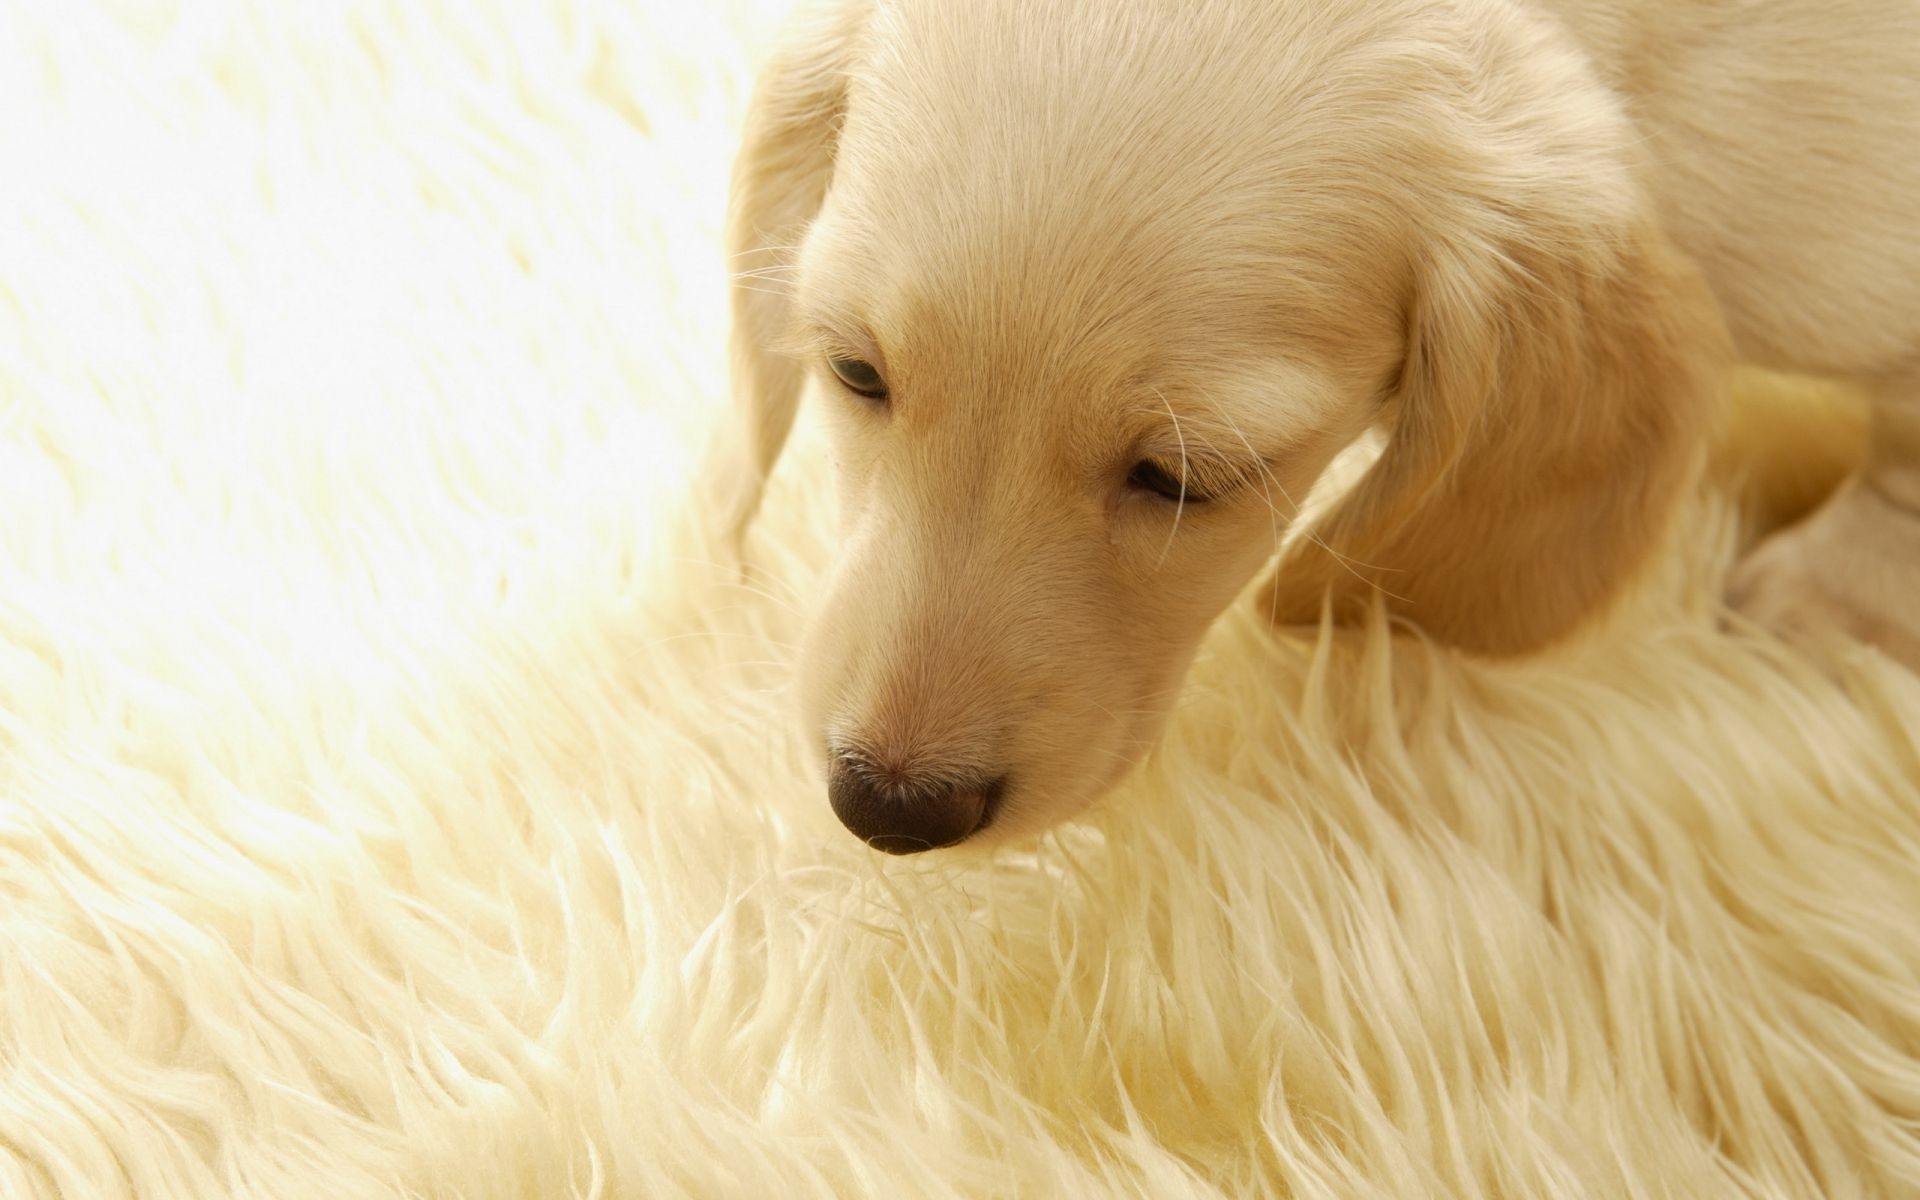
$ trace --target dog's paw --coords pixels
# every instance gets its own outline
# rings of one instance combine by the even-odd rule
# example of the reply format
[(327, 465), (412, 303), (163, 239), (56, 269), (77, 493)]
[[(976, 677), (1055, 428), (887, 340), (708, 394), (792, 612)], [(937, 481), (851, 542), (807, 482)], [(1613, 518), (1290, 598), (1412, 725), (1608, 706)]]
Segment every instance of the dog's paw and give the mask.
[(1898, 505), (1877, 489), (1855, 480), (1809, 519), (1765, 541), (1735, 569), (1729, 587), (1729, 603), (1759, 622), (1787, 633), (1835, 628), (1875, 646), (1920, 671), (1920, 513)]

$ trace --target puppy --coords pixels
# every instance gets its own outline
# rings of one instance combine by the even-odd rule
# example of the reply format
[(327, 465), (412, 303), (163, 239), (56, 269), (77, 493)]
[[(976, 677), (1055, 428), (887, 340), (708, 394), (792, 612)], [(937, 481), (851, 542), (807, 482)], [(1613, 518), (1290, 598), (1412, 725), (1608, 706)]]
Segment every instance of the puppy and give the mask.
[(1920, 659), (1920, 125), (1920, 8), (1894, 0), (827, 0), (800, 11), (758, 85), (736, 171), (728, 235), (735, 268), (733, 359), (741, 420), (720, 479), (730, 527), (749, 521), (807, 381), (817, 381), (835, 437), (845, 542), (800, 665), (808, 719), (827, 759), (831, 805), (855, 835), (894, 853), (1028, 832), (1072, 814), (1113, 783), (1153, 740), (1204, 629), (1273, 555), (1299, 501), (1334, 454), (1371, 429), (1387, 438), (1376, 465), (1275, 567), (1259, 600), (1278, 624), (1349, 616), (1376, 601), (1443, 642), (1490, 656), (1527, 653), (1564, 637), (1607, 605), (1640, 566), (1701, 460), (1702, 440), (1730, 357), (1853, 377), (1880, 389), (1872, 463), (1817, 519), (1754, 556), (1737, 588), (1774, 620), (1837, 622)]

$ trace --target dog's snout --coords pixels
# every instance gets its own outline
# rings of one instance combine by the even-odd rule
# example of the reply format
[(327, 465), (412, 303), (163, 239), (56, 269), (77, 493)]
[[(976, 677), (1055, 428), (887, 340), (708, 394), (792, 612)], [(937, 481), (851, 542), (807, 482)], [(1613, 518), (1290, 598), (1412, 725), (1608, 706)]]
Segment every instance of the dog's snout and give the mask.
[(837, 752), (830, 757), (829, 796), (834, 813), (848, 829), (872, 847), (893, 854), (908, 854), (951, 845), (971, 835), (989, 823), (1004, 785), (1003, 780), (988, 781), (980, 777), (926, 777), (881, 771), (853, 755)]

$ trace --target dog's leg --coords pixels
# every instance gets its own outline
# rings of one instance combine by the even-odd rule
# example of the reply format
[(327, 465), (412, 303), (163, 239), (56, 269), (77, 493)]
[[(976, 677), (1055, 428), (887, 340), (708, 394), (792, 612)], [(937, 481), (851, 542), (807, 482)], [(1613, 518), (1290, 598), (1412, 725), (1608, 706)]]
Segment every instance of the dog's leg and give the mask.
[(1920, 670), (1920, 371), (1881, 387), (1872, 411), (1868, 457), (1861, 470), (1815, 515), (1763, 543), (1736, 571), (1730, 589), (1733, 604), (1775, 628), (1839, 627)]

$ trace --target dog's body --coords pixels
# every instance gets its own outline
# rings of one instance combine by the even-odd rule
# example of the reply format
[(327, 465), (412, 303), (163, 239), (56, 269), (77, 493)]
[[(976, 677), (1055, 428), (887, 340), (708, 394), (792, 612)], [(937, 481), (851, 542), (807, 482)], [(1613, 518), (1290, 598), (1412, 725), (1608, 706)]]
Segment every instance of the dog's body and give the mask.
[(1645, 177), (1666, 231), (1707, 276), (1741, 357), (1764, 365), (1878, 381), (1920, 368), (1920, 5), (1877, 0), (1528, 0), (1531, 6), (1553, 16), (1581, 48), (1643, 139)]
[(1728, 354), (1863, 380), (1880, 391), (1873, 461), (1816, 521), (1761, 550), (1738, 585), (1752, 606), (1783, 621), (1836, 620), (1919, 659), (1920, 537), (1920, 8), (1890, 0), (1534, 0), (832, 0), (803, 14), (757, 94), (735, 187), (736, 369), (746, 406), (736, 517), (750, 514), (810, 368), (833, 389), (848, 547), (806, 657), (809, 705), (832, 767), (834, 807), (855, 831), (890, 850), (1051, 823), (1101, 791), (1150, 741), (1199, 635), (1271, 553), (1294, 503), (1338, 450), (1371, 426), (1391, 431), (1379, 463), (1283, 561), (1263, 597), (1277, 622), (1383, 600), (1436, 637), (1482, 653), (1522, 653), (1562, 637), (1608, 603), (1646, 555), (1694, 470)]
[(1876, 395), (1871, 457), (1861, 475), (1808, 523), (1773, 539), (1741, 566), (1732, 590), (1739, 605), (1778, 626), (1841, 626), (1920, 668), (1920, 392), (1920, 5), (1879, 0), (1740, 0), (1730, 3), (1674, 3), (1657, 0), (1529, 0), (1563, 22), (1646, 139), (1647, 179), (1666, 230), (1706, 276), (1740, 356), (1754, 363), (1859, 381)]
[(1739, 605), (1778, 626), (1842, 626), (1920, 668), (1920, 411), (1920, 5), (1859, 0), (1831, 5), (1802, 0), (1686, 3), (1533, 0), (1566, 23), (1648, 139), (1649, 180), (1666, 229), (1706, 275), (1741, 357), (1760, 364), (1859, 381), (1876, 395), (1871, 457), (1861, 475), (1811, 521), (1768, 542), (1741, 567), (1732, 590)]

